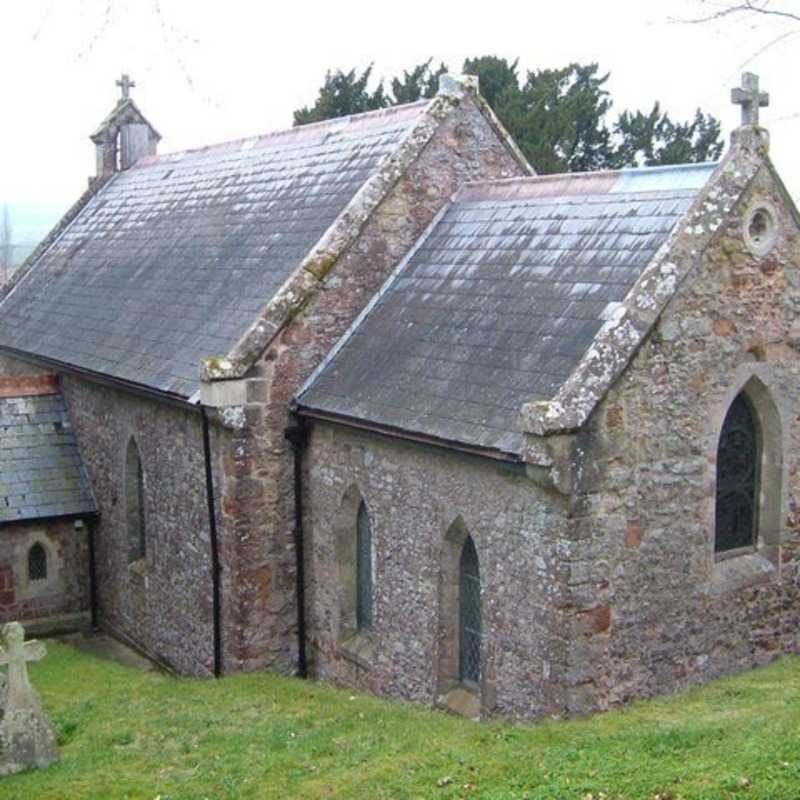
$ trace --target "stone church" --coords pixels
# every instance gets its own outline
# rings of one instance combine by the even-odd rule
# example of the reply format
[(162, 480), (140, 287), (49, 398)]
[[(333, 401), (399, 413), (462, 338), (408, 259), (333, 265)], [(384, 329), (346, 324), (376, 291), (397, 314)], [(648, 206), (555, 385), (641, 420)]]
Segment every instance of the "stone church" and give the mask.
[(750, 74), (734, 95), (744, 116), (721, 162), (538, 177), (478, 92), (475, 78), (445, 76), (434, 99), (180, 153), (157, 154), (160, 135), (131, 99), (127, 75), (119, 102), (94, 134), (98, 169), (86, 192), (4, 289), (0, 313), (0, 616), (63, 626), (91, 621), (179, 674), (201, 676), (264, 668), (310, 676), (469, 714), (518, 718), (599, 710), (755, 665), (800, 648), (800, 513), (797, 509), (800, 401), (800, 250), (798, 213), (768, 156), (768, 134), (757, 122), (766, 96)]

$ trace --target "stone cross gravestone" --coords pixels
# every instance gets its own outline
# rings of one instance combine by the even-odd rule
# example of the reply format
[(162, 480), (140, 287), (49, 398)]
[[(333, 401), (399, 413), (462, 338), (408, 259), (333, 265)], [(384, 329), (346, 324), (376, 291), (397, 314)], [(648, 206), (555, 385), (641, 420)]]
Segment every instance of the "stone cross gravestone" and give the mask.
[(18, 622), (10, 622), (3, 626), (0, 650), (0, 664), (7, 665), (6, 683), (2, 690), (2, 720), (0, 724), (0, 775), (5, 775), (29, 769), (46, 767), (58, 759), (58, 752), (52, 729), (27, 675), (27, 662), (40, 660), (46, 653), (44, 645), (36, 641), (24, 642), (24, 628)]

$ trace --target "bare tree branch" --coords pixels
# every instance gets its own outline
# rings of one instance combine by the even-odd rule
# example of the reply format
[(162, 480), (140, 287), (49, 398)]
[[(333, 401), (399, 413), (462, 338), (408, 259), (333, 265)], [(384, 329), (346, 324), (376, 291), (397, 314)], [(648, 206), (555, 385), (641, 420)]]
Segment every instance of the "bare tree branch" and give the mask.
[(82, 51), (78, 53), (77, 58), (82, 59), (90, 54), (97, 43), (111, 26), (113, 20), (115, 8), (113, 0), (106, 0), (106, 4), (100, 24), (93, 35), (88, 44)]
[[(723, 4), (719, 9), (709, 14), (680, 21), (690, 24), (701, 24), (719, 20), (736, 15), (741, 16), (748, 14), (786, 18), (800, 23), (800, 12), (796, 13), (780, 8), (774, 8), (769, 0), (762, 0), (758, 2), (754, 0), (744, 0), (744, 2)], [(705, 1), (702, 5), (709, 5)]]
[(759, 56), (780, 42), (793, 36), (800, 34), (800, 27), (783, 33), (770, 40), (740, 64), (739, 69), (742, 69), (747, 66)]

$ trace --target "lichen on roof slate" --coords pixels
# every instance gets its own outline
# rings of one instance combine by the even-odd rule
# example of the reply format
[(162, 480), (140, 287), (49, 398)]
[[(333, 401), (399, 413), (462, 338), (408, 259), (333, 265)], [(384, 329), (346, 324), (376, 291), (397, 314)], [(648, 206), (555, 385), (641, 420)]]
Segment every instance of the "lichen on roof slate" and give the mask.
[(0, 399), (0, 522), (19, 521), (94, 513), (96, 509), (89, 483), (69, 420), (63, 396), (57, 394)]
[(113, 178), (91, 201), (0, 304), (0, 346), (187, 398), (198, 389), (202, 358), (227, 353), (384, 158), (395, 149), (427, 105), (422, 102), (193, 151), (147, 158)]
[(523, 444), (517, 417), (524, 402), (551, 399), (579, 362), (604, 324), (614, 313), (717, 166), (706, 165), (521, 179), (471, 184), (461, 191), (297, 401), (302, 409), (515, 455)]

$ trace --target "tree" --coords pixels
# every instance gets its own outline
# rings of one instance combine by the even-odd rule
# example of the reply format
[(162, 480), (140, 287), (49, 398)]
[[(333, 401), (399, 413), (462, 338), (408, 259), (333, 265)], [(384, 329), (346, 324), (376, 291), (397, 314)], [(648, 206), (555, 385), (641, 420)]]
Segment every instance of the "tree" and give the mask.
[(614, 158), (619, 166), (650, 166), (716, 160), (721, 155), (723, 144), (720, 140), (720, 124), (713, 116), (704, 114), (698, 109), (692, 122), (674, 123), (667, 114), (661, 112), (659, 105), (656, 101), (650, 114), (623, 112), (615, 125), (615, 131), (620, 141), (616, 149)]
[(572, 64), (562, 69), (551, 69), (529, 72), (524, 85), (517, 91), (506, 89), (500, 99), (496, 111), (525, 154), (540, 173), (595, 170), (609, 166), (612, 159), (611, 134), (603, 121), (612, 104), (604, 85), (609, 75), (599, 76), (597, 64), (584, 65)]
[(509, 65), (507, 59), (494, 56), (484, 56), (475, 58), (467, 58), (463, 63), (463, 73), (479, 76), (481, 94), (495, 111), (500, 107), (511, 102), (519, 93), (518, 59)]
[(328, 71), (314, 106), (301, 108), (294, 112), (294, 125), (300, 125), (323, 120), (382, 108), (389, 105), (389, 99), (384, 95), (383, 80), (372, 93), (367, 89), (373, 68), (371, 64), (359, 76), (354, 68), (347, 73), (338, 70), (334, 72)]
[(13, 268), (13, 233), (8, 206), (4, 204), (2, 216), (0, 220), (0, 286), (6, 283)]
[(442, 62), (436, 70), (431, 70), (432, 57), (409, 71), (404, 70), (402, 79), (395, 77), (391, 82), (391, 104), (400, 104), (414, 102), (422, 98), (432, 98), (436, 93), (440, 76), (448, 72), (447, 66)]
[[(521, 84), (517, 63), (494, 55), (465, 59), (463, 72), (478, 75), (482, 94), (536, 170), (541, 174), (712, 160), (718, 158), (722, 149), (719, 121), (699, 110), (692, 121), (674, 122), (655, 102), (650, 113), (623, 111), (612, 125), (608, 122), (613, 102), (606, 87), (609, 75), (600, 73), (597, 64), (571, 64), (563, 68), (529, 71)], [(367, 90), (372, 66), (358, 76), (357, 71), (328, 73), (315, 106), (295, 111), (295, 124), (407, 102), (434, 95), (438, 77), (447, 70), (444, 64), (432, 71), (430, 59), (392, 80), (390, 94), (385, 94), (382, 80), (373, 92)]]

